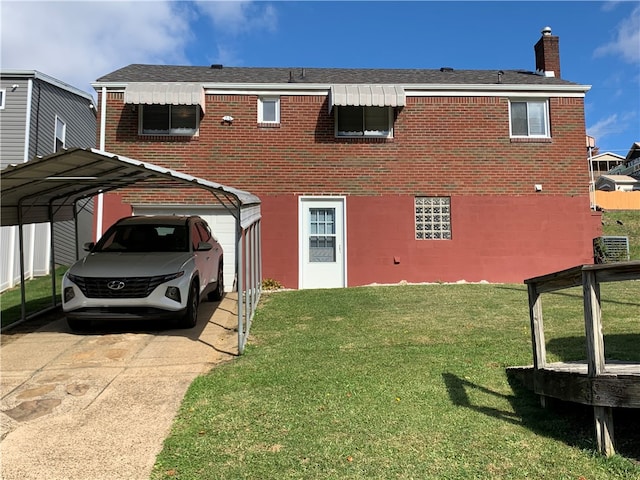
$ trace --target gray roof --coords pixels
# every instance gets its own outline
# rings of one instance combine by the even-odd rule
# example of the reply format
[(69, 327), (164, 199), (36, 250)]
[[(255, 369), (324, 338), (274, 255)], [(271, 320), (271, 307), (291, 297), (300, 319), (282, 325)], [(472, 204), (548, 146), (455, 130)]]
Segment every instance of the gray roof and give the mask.
[(93, 102), (94, 100), (91, 94), (81, 90), (53, 77), (39, 71), (35, 70), (1, 69), (0, 72), (0, 76), (3, 80), (18, 79), (35, 79), (43, 81)]
[(284, 67), (280, 68), (260, 67), (179, 66), (132, 64), (100, 77), (96, 82), (113, 83), (142, 82), (187, 82), (233, 84), (288, 84), (292, 83), (303, 84), (395, 84), (408, 85), (441, 84), (464, 85), (494, 85), (500, 83), (510, 85), (579, 85), (575, 83), (552, 77), (548, 77), (524, 70), (503, 70), (500, 76), (497, 70), (419, 69), (365, 69)]

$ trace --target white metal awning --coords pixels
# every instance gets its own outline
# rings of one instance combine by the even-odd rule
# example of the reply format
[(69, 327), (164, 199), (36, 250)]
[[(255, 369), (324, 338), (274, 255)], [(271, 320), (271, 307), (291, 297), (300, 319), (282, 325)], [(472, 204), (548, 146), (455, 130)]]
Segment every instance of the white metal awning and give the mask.
[(406, 102), (406, 96), (404, 88), (398, 85), (358, 84), (338, 84), (331, 86), (329, 106), (329, 111), (335, 106), (374, 106), (381, 107), (390, 106), (394, 107), (399, 106), (405, 106)]
[(124, 104), (184, 105), (199, 105), (202, 111), (205, 112), (205, 93), (202, 84), (192, 83), (166, 82), (161, 83), (151, 82), (134, 82), (127, 85), (124, 95)]

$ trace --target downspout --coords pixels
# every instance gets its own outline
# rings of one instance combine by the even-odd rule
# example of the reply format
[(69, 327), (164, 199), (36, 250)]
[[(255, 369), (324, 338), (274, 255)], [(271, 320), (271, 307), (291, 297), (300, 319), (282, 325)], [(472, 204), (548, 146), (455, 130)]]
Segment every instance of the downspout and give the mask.
[[(106, 102), (107, 89), (103, 85), (100, 97), (100, 120), (99, 143), (99, 150), (103, 152), (105, 151), (105, 145), (106, 141), (105, 137), (106, 127), (106, 108), (107, 100)], [(97, 241), (102, 236), (103, 226), (103, 211), (104, 207), (103, 198), (103, 193), (99, 193), (97, 197), (98, 201), (96, 211), (96, 231), (94, 240)]]

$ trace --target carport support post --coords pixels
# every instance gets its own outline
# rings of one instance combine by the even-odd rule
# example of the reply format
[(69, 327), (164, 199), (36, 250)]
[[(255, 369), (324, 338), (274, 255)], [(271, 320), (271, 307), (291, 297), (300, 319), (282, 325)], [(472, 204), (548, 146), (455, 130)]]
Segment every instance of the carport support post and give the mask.
[(21, 302), (21, 321), (24, 321), (26, 318), (26, 292), (25, 288), (24, 261), (24, 239), (22, 219), (22, 215), (21, 206), (18, 206), (18, 228), (20, 260), (20, 280)]
[[(56, 300), (56, 282), (55, 259), (55, 249), (54, 232), (53, 211), (52, 204), (50, 201), (48, 208), (49, 220), (51, 232), (50, 233), (50, 267), (52, 283), (52, 307), (55, 307), (57, 303)], [(75, 214), (75, 207), (74, 212)]]
[(241, 223), (240, 213), (238, 210), (238, 214), (236, 217), (236, 238), (237, 242), (236, 247), (236, 257), (237, 287), (238, 303), (237, 307), (238, 323), (238, 353), (242, 354), (244, 350), (244, 335), (243, 326), (244, 308), (243, 295), (244, 291), (243, 268), (243, 233)]

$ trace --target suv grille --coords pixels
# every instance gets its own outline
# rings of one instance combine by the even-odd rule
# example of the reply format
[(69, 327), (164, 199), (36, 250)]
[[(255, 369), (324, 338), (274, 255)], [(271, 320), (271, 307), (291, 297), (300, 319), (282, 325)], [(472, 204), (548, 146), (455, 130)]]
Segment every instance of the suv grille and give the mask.
[(150, 295), (156, 287), (165, 281), (166, 276), (145, 277), (105, 278), (73, 276), (73, 280), (81, 290), (84, 295), (89, 298), (144, 298)]

